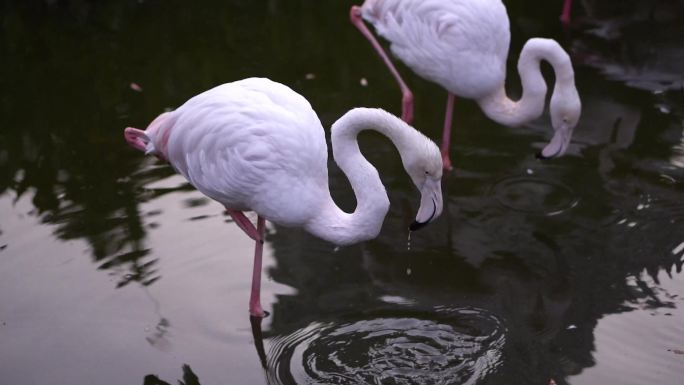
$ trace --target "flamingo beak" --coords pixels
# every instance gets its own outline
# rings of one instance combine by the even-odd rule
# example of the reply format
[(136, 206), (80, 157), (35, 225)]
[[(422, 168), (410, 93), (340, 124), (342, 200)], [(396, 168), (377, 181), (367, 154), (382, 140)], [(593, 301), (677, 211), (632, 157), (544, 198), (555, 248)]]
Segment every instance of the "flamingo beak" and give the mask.
[(415, 231), (423, 227), (438, 217), (442, 213), (443, 205), (441, 187), (441, 179), (435, 180), (427, 178), (420, 189), (421, 195), (421, 203), (415, 220), (409, 227), (409, 231)]
[(551, 140), (544, 148), (541, 152), (537, 154), (537, 158), (545, 160), (548, 159), (562, 156), (567, 151), (572, 135), (572, 127), (571, 129), (567, 123), (562, 123), (555, 131), (555, 133)]

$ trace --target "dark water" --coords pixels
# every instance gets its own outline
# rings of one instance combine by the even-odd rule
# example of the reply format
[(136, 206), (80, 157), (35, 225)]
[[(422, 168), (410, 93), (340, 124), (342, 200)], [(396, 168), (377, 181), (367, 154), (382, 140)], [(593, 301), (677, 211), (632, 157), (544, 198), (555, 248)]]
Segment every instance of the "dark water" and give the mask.
[[(408, 251), (406, 228), (418, 198), (389, 142), (372, 134), (362, 136), (362, 148), (381, 173), (393, 205), (378, 239), (340, 250), (301, 231), (268, 225), (262, 302), (272, 316), (253, 324), (246, 314), (253, 243), (223, 215), (220, 205), (204, 198), (167, 167), (126, 147), (121, 132), (126, 125), (143, 126), (161, 112), (214, 85), (250, 76), (266, 76), (289, 85), (310, 100), (326, 127), (353, 106), (379, 106), (399, 114), (399, 91), (367, 43), (348, 21), (349, 1), (39, 1), (0, 1), (0, 382), (4, 384), (295, 384), (547, 384), (552, 377), (559, 384), (679, 384), (684, 373), (684, 277), (681, 273), (684, 247), (684, 7), (677, 0), (577, 2), (577, 22), (565, 32), (558, 23), (561, 1), (508, 2), (512, 32), (510, 92), (520, 94), (514, 67), (520, 47), (529, 36), (556, 37), (572, 54), (584, 110), (568, 156), (542, 164), (532, 156), (551, 137), (548, 116), (522, 128), (505, 128), (486, 119), (473, 102), (457, 100), (453, 155), (455, 170), (444, 178), (445, 212), (437, 222), (413, 236)], [(416, 127), (435, 139), (439, 138), (446, 93), (400, 66), (416, 96)], [(333, 194), (343, 207), (354, 208), (353, 194), (341, 172), (330, 163)]]

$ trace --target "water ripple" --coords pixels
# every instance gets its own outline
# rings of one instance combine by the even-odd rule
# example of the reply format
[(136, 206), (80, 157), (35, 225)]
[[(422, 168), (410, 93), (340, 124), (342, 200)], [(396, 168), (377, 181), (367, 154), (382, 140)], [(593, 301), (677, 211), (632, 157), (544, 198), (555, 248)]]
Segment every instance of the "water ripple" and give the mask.
[(502, 205), (506, 207), (517, 211), (547, 215), (557, 215), (577, 205), (579, 199), (575, 192), (569, 187), (559, 182), (544, 179), (537, 177), (526, 176), (524, 177), (513, 177), (505, 178), (495, 183), (491, 190), (490, 194)]
[(270, 341), (269, 358), (269, 383), (334, 384), (402, 384), (473, 384), (495, 371), (500, 364), (505, 338), (505, 331), (500, 321), (495, 316), (478, 309), (453, 309), (441, 308), (430, 312), (421, 311), (379, 312), (363, 319), (351, 319), (338, 322), (315, 322), (289, 335), (275, 337)]

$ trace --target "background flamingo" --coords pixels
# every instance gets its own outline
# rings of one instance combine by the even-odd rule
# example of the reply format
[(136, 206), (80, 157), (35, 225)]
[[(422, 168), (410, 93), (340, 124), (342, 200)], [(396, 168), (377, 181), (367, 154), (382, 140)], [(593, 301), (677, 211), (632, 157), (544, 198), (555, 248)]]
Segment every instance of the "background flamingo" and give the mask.
[(511, 126), (519, 125), (537, 118), (543, 113), (547, 86), (539, 67), (542, 60), (548, 61), (553, 67), (556, 78), (554, 90), (550, 103), (550, 115), (555, 134), (550, 142), (539, 154), (543, 157), (562, 156), (566, 151), (581, 113), (581, 103), (575, 86), (573, 69), (569, 56), (554, 40), (537, 38), (530, 39), (522, 49), (518, 63), (523, 91), (522, 97), (516, 101), (509, 99), (505, 90), (506, 64), (510, 39), (509, 21), (505, 7), (500, 0), (366, 0), (362, 6), (352, 6), (350, 13), (351, 21), (372, 44), (394, 76), (402, 91), (402, 119), (411, 123), (413, 116), (413, 95), (380, 45), (364, 23), (364, 19), (374, 25), (376, 31), (390, 42), (392, 52), (417, 74), (444, 87), (448, 93), (441, 149), (445, 168), (450, 169), (449, 146), (453, 107), (455, 95), (476, 100), (487, 116), (500, 123)]
[[(398, 118), (382, 110), (359, 108), (351, 110), (332, 125), (331, 133), (334, 159), (349, 179), (356, 196), (357, 206), (352, 214), (342, 211), (332, 200), (328, 186), (327, 151), (323, 127), (306, 99), (282, 84), (259, 78), (251, 78), (219, 86), (193, 97), (175, 111), (161, 114), (144, 131), (129, 127), (125, 129), (125, 139), (134, 148), (165, 159), (201, 192), (224, 205), (238, 226), (256, 242), (249, 313), (260, 318), (265, 314), (260, 303), (261, 255), (266, 219), (284, 226), (298, 226), (315, 235), (338, 245), (346, 245), (374, 238), (378, 235), (389, 206), (389, 200), (376, 170), (361, 154), (356, 138), (360, 131), (370, 128), (387, 136), (398, 149), (405, 169), (421, 193), (420, 207), (410, 230), (416, 230), (439, 216), (442, 210), (441, 180), (442, 166), (439, 150), (433, 142)], [(258, 214), (256, 228), (243, 213), (248, 209)]]

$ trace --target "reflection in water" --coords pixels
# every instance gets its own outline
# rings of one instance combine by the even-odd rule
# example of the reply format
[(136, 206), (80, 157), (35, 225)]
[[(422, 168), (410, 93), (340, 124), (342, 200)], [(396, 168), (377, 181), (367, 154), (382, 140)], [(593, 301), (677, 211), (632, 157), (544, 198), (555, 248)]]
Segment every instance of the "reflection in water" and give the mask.
[(262, 324), (264, 317), (249, 316), (254, 344), (263, 370), (268, 368), (267, 357), (264, 346), (263, 334), (262, 329)]
[(673, 153), (670, 158), (670, 163), (674, 166), (680, 169), (684, 169), (684, 120), (682, 120), (682, 124), (681, 137), (678, 143), (673, 146), (672, 151)]
[[(185, 363), (182, 367), (183, 373), (183, 379), (178, 381), (178, 385), (201, 385), (197, 376), (192, 370), (190, 366)], [(143, 385), (171, 385), (171, 384), (160, 379), (155, 375), (150, 374), (144, 377)]]
[[(142, 288), (146, 295), (154, 305), (154, 311), (159, 320), (152, 331), (152, 333), (145, 338), (150, 345), (162, 351), (171, 351), (171, 343), (168, 337), (168, 335), (171, 324), (169, 320), (161, 314), (161, 306), (158, 300), (152, 295), (147, 287), (143, 286)], [(148, 326), (145, 331), (150, 331)]]
[[(590, 8), (588, 21), (597, 27), (587, 30), (577, 38), (573, 39), (573, 49), (575, 59), (598, 69), (609, 78), (623, 82), (628, 86), (650, 91), (661, 92), (668, 90), (680, 91), (684, 89), (684, 48), (681, 44), (681, 37), (684, 33), (684, 27), (681, 22), (684, 11), (684, 3), (677, 1), (660, 1), (652, 2), (639, 0), (630, 2), (639, 5), (615, 10), (604, 9), (600, 10)], [(597, 4), (599, 8), (614, 8), (618, 2), (590, 1)], [(668, 4), (676, 7), (667, 7)]]
[(273, 337), (268, 357), (269, 383), (370, 384), (473, 384), (484, 379), (499, 366), (505, 342), (504, 327), (496, 317), (477, 308), (458, 309), (440, 308), (433, 312), (404, 310), (394, 311), (364, 312), (364, 318), (343, 318), (328, 322), (315, 322), (286, 336)]
[(557, 215), (577, 205), (578, 199), (572, 189), (559, 182), (533, 177), (510, 177), (497, 182), (493, 187), (491, 193), (500, 204), (510, 209), (530, 213), (534, 213), (548, 215)]
[[(559, 254), (557, 240), (544, 233), (532, 230), (525, 239), (524, 214), (513, 211), (498, 224), (505, 224), (517, 215), (521, 220), (510, 224), (512, 231), (499, 227), (489, 236), (484, 228), (464, 233), (460, 232), (480, 221), (482, 226), (488, 218), (494, 221), (501, 213), (501, 206), (492, 198), (484, 196), (472, 200), (467, 206), (478, 212), (474, 202), (488, 202), (489, 207), (479, 220), (465, 220), (462, 213), (450, 212), (455, 221), (453, 243), (468, 242), (457, 252), (445, 251), (441, 227), (426, 233), (416, 233), (412, 249), (408, 251), (397, 246), (397, 233), (402, 227), (403, 217), (392, 212), (384, 225), (390, 230), (377, 240), (355, 248), (346, 248), (335, 253), (309, 246), (306, 253), (296, 250), (290, 242), (299, 235), (280, 228), (270, 239), (274, 245), (278, 267), (273, 273), (275, 279), (283, 281), (297, 289), (297, 295), (282, 297), (274, 307), (271, 342), (285, 351), (269, 349), (272, 354), (283, 357), (288, 364), (274, 372), (282, 383), (296, 383), (297, 379), (306, 378), (312, 383), (329, 383), (328, 372), (335, 374), (336, 367), (359, 369), (359, 373), (372, 373), (377, 367), (358, 366), (367, 361), (371, 351), (390, 355), (392, 350), (376, 350), (362, 332), (369, 328), (374, 332), (411, 318), (406, 328), (396, 327), (402, 332), (427, 329), (447, 322), (436, 313), (407, 314), (397, 311), (386, 317), (372, 310), (400, 303), (408, 308), (423, 307), (461, 309), (465, 306), (478, 310), (481, 314), (496, 315), (494, 324), (506, 324), (497, 333), (505, 334), (506, 345), (500, 351), (495, 370), (483, 372), (464, 372), (473, 375), (472, 382), (488, 381), (505, 383), (504, 379), (518, 383), (541, 383), (553, 375), (562, 378), (565, 371), (555, 366), (558, 355), (549, 351), (559, 333), (564, 330), (568, 309), (572, 301), (573, 284), (569, 279), (567, 261)], [(325, 352), (323, 347), (334, 344), (339, 330), (354, 336), (340, 339), (347, 356), (364, 357), (352, 362), (343, 361), (334, 351)], [(306, 352), (314, 352), (324, 361), (307, 359)], [(459, 371), (455, 378), (466, 382), (469, 377)], [(438, 369), (440, 360), (429, 363)], [(469, 346), (466, 340), (458, 340), (464, 343), (460, 347)], [(322, 368), (326, 370), (323, 374), (314, 371)], [(431, 383), (417, 379), (413, 383)], [(491, 250), (482, 249), (483, 244), (489, 246)], [(286, 349), (281, 346), (301, 346)]]

